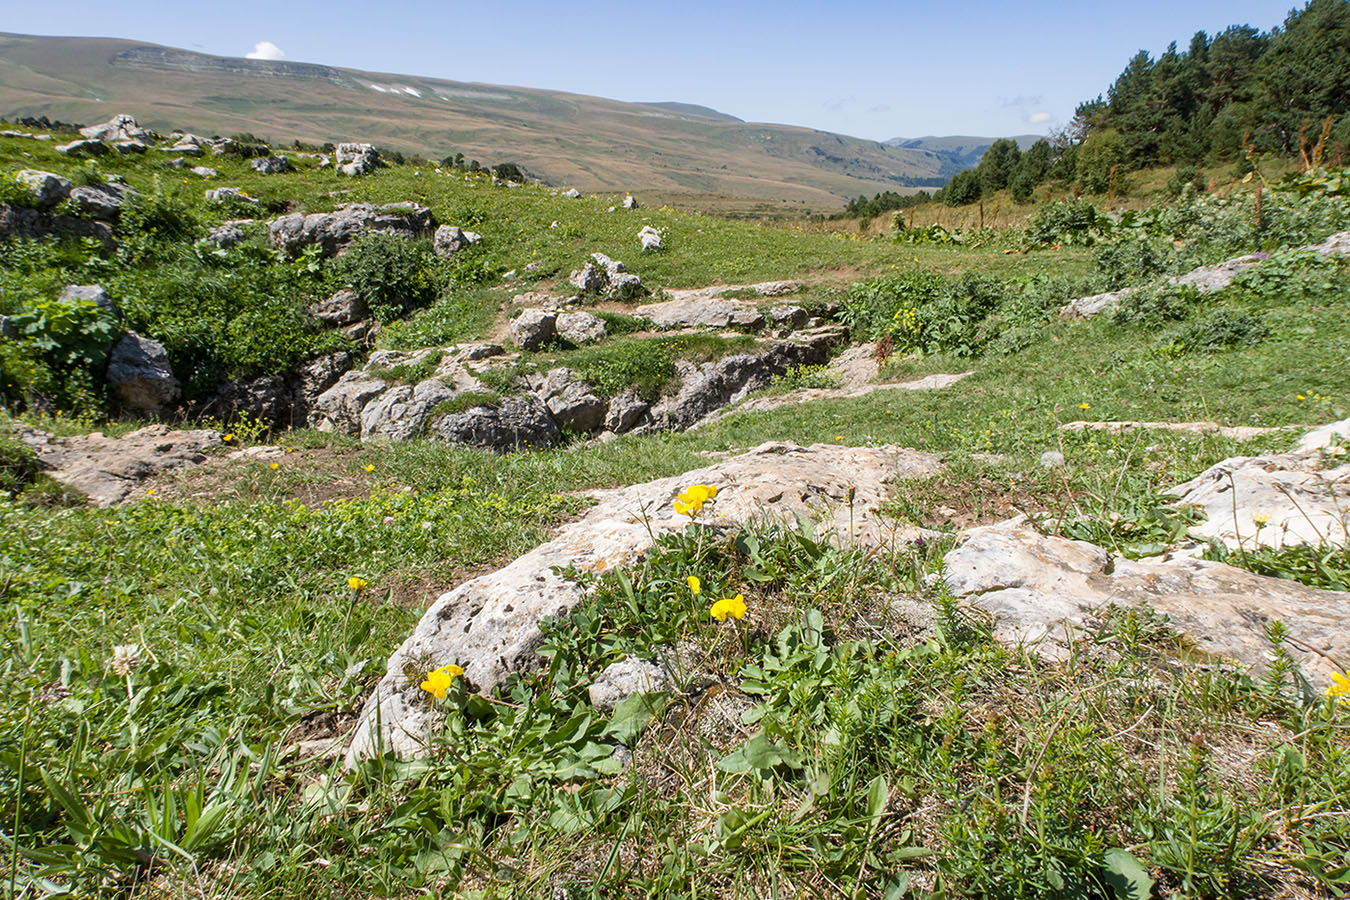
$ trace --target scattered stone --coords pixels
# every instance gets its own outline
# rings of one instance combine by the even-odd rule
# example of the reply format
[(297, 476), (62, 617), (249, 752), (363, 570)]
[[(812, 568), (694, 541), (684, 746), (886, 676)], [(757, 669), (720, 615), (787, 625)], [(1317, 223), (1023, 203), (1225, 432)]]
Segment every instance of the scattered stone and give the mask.
[(180, 385), (170, 369), (167, 353), (163, 345), (128, 331), (113, 346), (109, 359), (107, 378), (124, 406), (141, 413), (155, 415), (167, 413), (180, 396)]
[(351, 176), (358, 176), (366, 174), (383, 165), (380, 155), (373, 145), (366, 143), (342, 143), (337, 146), (336, 151), (337, 170), (339, 174)]
[(70, 195), (72, 184), (69, 180), (54, 173), (38, 170), (24, 169), (15, 174), (15, 180), (28, 187), (33, 193), (37, 206), (44, 209), (49, 208), (66, 199)]
[(362, 298), (353, 291), (344, 289), (312, 305), (309, 310), (314, 317), (325, 324), (335, 326), (345, 326), (365, 319), (369, 314), (368, 306)]
[(764, 325), (764, 317), (754, 305), (740, 301), (704, 298), (700, 299), (677, 299), (639, 306), (632, 312), (635, 316), (650, 319), (658, 328), (669, 329), (696, 327), (726, 328), (731, 327), (759, 328)]
[(458, 393), (438, 379), (432, 378), (413, 386), (401, 385), (391, 388), (365, 407), (361, 415), (361, 440), (385, 439), (404, 440), (420, 435), (429, 416), (438, 404), (453, 399)]
[(166, 167), (179, 170), (186, 169), (187, 167), (187, 161), (185, 157), (180, 156), (163, 163)]
[(435, 217), (429, 209), (410, 202), (379, 205), (364, 203), (348, 204), (328, 213), (296, 213), (282, 216), (269, 224), (271, 243), (292, 256), (308, 245), (318, 244), (328, 256), (336, 254), (349, 243), (365, 233), (381, 232), (409, 238), (428, 237), (436, 227)]
[(70, 190), (69, 198), (81, 213), (102, 219), (114, 219), (118, 217), (125, 202), (137, 193), (128, 186), (107, 182), (100, 184), (76, 187)]
[(200, 158), (203, 154), (203, 150), (201, 144), (195, 139), (190, 136), (186, 136), (172, 146), (167, 148), (163, 148), (165, 152), (178, 154), (180, 156), (185, 157)]
[(204, 450), (219, 444), (221, 437), (214, 431), (205, 430), (187, 431), (173, 430), (165, 425), (152, 425), (118, 438), (110, 438), (98, 432), (59, 439), (21, 424), (16, 426), (21, 440), (35, 451), (46, 474), (58, 482), (81, 492), (97, 507), (106, 508), (128, 500), (142, 499), (133, 494), (147, 478), (162, 472), (182, 469), (206, 461)]
[(566, 191), (561, 194), (561, 196), (572, 199), (575, 199), (581, 197), (581, 195), (579, 191), (573, 188)]
[(521, 350), (532, 351), (537, 350), (554, 338), (556, 332), (557, 314), (548, 310), (537, 308), (526, 308), (511, 322), (510, 331), (512, 340)]
[(206, 240), (215, 244), (222, 249), (228, 249), (238, 245), (246, 239), (246, 234), (242, 226), (254, 222), (250, 219), (243, 220), (231, 220), (212, 228), (208, 233)]
[(594, 342), (603, 338), (606, 333), (606, 325), (604, 320), (597, 316), (586, 312), (572, 312), (558, 315), (556, 322), (556, 332), (559, 337), (574, 344), (582, 344)]
[(450, 225), (442, 225), (435, 230), (433, 242), (433, 251), (440, 256), (450, 256), (467, 244), (462, 231), (459, 227)]
[(106, 141), (111, 142), (133, 140), (151, 135), (149, 131), (139, 126), (137, 122), (132, 116), (125, 114), (120, 114), (102, 124), (85, 127), (80, 129), (80, 134), (91, 141)]
[(639, 208), (639, 202), (631, 195), (627, 195), (622, 203), (622, 207), (627, 210), (631, 210)]
[(662, 666), (654, 662), (634, 657), (627, 657), (607, 666), (588, 688), (588, 695), (592, 706), (606, 714), (612, 713), (617, 704), (633, 694), (663, 691), (671, 687), (672, 681)]
[(802, 307), (788, 304), (780, 304), (771, 308), (768, 313), (768, 319), (776, 325), (789, 329), (794, 330), (806, 327), (811, 317), (809, 312)]
[(1202, 434), (1211, 434), (1238, 441), (1250, 440), (1256, 437), (1283, 430), (1279, 428), (1251, 426), (1224, 426), (1211, 422), (1152, 422), (1130, 421), (1076, 421), (1062, 424), (1059, 430), (1072, 431), (1102, 431), (1113, 434), (1126, 433), (1136, 430), (1166, 430)]
[(1271, 648), (1264, 629), (1271, 620), (1283, 621), (1293, 640), (1287, 645), (1316, 684), (1328, 684), (1334, 666), (1320, 652), (1344, 660), (1350, 652), (1350, 594), (1313, 589), (1293, 581), (1262, 576), (1218, 563), (1186, 558), (1130, 561), (1088, 543), (1038, 534), (1020, 517), (1000, 524), (972, 529), (944, 559), (943, 571), (953, 596), (967, 600), (993, 617), (994, 636), (1001, 641), (1025, 645), (1048, 658), (1064, 658), (1075, 635), (1090, 629), (1094, 617), (1114, 606), (1126, 609), (1144, 606), (1166, 615), (1191, 647), (1215, 659), (1227, 659), (1261, 671), (1268, 662)]
[(433, 435), (446, 443), (467, 445), (500, 452), (511, 450), (540, 449), (557, 444), (562, 437), (544, 402), (532, 395), (505, 399), (499, 406), (481, 406), (446, 416), (434, 426)]
[(282, 156), (270, 156), (254, 159), (250, 163), (250, 167), (259, 173), (265, 175), (278, 174), (293, 171), (293, 167), (288, 159)]
[(143, 154), (149, 149), (148, 145), (140, 141), (134, 140), (116, 142), (113, 146), (118, 152), (125, 155), (136, 154)]
[(207, 189), (204, 194), (206, 200), (219, 203), (230, 202), (240, 202), (257, 205), (259, 201), (255, 198), (249, 196), (236, 188), (230, 187), (221, 187), (213, 189)]
[(78, 140), (65, 144), (54, 147), (57, 152), (73, 156), (101, 156), (108, 152), (107, 146), (99, 141), (89, 140)]
[(661, 233), (651, 226), (644, 226), (638, 233), (638, 238), (643, 251), (659, 251), (663, 249), (663, 242)]
[(680, 491), (697, 482), (718, 485), (716, 527), (731, 529), (751, 519), (769, 518), (790, 523), (802, 516), (824, 520), (822, 534), (871, 546), (891, 545), (919, 532), (897, 529), (892, 520), (878, 514), (897, 478), (932, 476), (942, 469), (936, 456), (894, 448), (799, 447), (788, 443), (771, 443), (708, 467), (677, 476), (592, 494), (598, 502), (578, 521), (563, 527), (554, 539), (495, 572), (474, 579), (441, 596), (426, 613), (414, 632), (387, 662), (387, 673), (366, 703), (346, 758), (350, 765), (385, 748), (406, 757), (424, 754), (438, 713), (406, 672), (457, 661), (470, 688), (486, 692), (500, 685), (510, 673), (537, 667), (543, 617), (564, 615), (582, 600), (582, 586), (558, 574), (563, 568), (599, 573), (632, 564), (657, 538), (685, 528), (688, 521), (670, 506)]
[(80, 301), (91, 302), (115, 316), (120, 315), (117, 305), (101, 285), (81, 285), (69, 284), (64, 287), (59, 299), (60, 303), (70, 303), (74, 301)]
[(650, 405), (634, 390), (630, 388), (622, 391), (610, 400), (604, 422), (604, 428), (609, 432), (617, 434), (627, 432), (639, 426), (650, 409)]
[[(195, 166), (190, 169), (191, 173), (203, 178), (213, 178), (218, 176), (218, 172), (215, 168), (204, 166)], [(224, 190), (233, 190), (231, 189), (221, 189)]]
[(598, 292), (604, 287), (606, 280), (604, 270), (596, 266), (591, 262), (587, 262), (580, 271), (573, 271), (568, 281), (579, 290), (585, 293), (593, 293)]

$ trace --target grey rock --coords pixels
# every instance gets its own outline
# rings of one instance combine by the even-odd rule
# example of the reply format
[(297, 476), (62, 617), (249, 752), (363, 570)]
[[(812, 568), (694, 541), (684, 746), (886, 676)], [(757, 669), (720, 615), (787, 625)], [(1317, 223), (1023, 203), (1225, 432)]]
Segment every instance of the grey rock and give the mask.
[(548, 409), (559, 428), (576, 433), (589, 434), (600, 429), (606, 414), (606, 403), (594, 393), (590, 386), (580, 381), (573, 381), (545, 401)]
[(291, 404), (292, 424), (305, 425), (317, 398), (336, 383), (340, 377), (352, 368), (351, 355), (343, 350), (316, 358), (303, 365), (292, 379), (290, 385), (292, 396)]
[(537, 308), (526, 308), (511, 322), (510, 330), (512, 340), (520, 349), (528, 351), (537, 350), (553, 339), (556, 332), (557, 314), (551, 311)]
[(377, 206), (364, 203), (348, 204), (329, 213), (293, 214), (282, 216), (269, 224), (271, 243), (289, 254), (296, 254), (305, 246), (316, 244), (328, 255), (336, 254), (350, 242), (367, 233), (381, 232), (409, 238), (419, 238), (431, 235), (437, 224), (431, 210), (410, 202)]
[[(218, 176), (218, 172), (215, 168), (204, 166), (196, 166), (191, 168), (191, 173), (203, 178), (213, 178)], [(226, 191), (232, 191), (237, 194), (237, 189), (220, 189)], [(209, 197), (208, 199), (218, 199)]]
[(270, 156), (255, 159), (250, 162), (250, 167), (261, 174), (267, 175), (283, 173), (293, 171), (292, 165), (286, 157), (278, 156)]
[(361, 440), (387, 439), (392, 440), (406, 440), (420, 435), (429, 416), (438, 404), (453, 399), (457, 392), (434, 377), (414, 386), (402, 385), (391, 388), (365, 407), (361, 415)]
[(367, 319), (342, 328), (343, 335), (350, 340), (357, 343), (370, 343), (378, 334), (380, 329), (378, 322), (372, 319)]
[(335, 383), (316, 397), (310, 406), (308, 418), (309, 424), (319, 430), (354, 435), (361, 434), (361, 414), (366, 405), (385, 391), (388, 385), (384, 380), (371, 377), (362, 372), (347, 371)]
[(199, 144), (181, 142), (165, 149), (164, 147), (165, 152), (177, 154), (181, 157), (187, 157), (198, 158), (203, 155), (203, 149)]
[(637, 307), (632, 313), (636, 316), (649, 319), (660, 328), (712, 327), (717, 328), (737, 327), (758, 328), (764, 324), (764, 319), (755, 306), (739, 301), (714, 298), (697, 299), (676, 299)]
[(631, 195), (627, 195), (622, 203), (622, 207), (627, 210), (630, 210), (639, 208), (639, 202)]
[(60, 214), (25, 206), (11, 206), (0, 202), (0, 238), (29, 238), (38, 239), (53, 235), (94, 238), (108, 245), (113, 243), (112, 229), (107, 222)]
[(562, 435), (543, 402), (533, 395), (505, 399), (499, 406), (481, 406), (446, 416), (433, 426), (434, 436), (447, 443), (472, 446), (501, 452), (512, 450), (545, 448), (557, 444)]
[(65, 144), (56, 146), (54, 149), (58, 152), (72, 156), (101, 156), (108, 152), (107, 146), (99, 141), (91, 140), (78, 140)]
[(556, 322), (556, 331), (561, 338), (575, 344), (591, 343), (602, 339), (606, 333), (606, 325), (604, 320), (593, 314), (584, 312), (558, 314)]
[(1210, 266), (1203, 266), (1185, 274), (1168, 279), (1168, 283), (1186, 286), (1191, 286), (1201, 291), (1221, 290), (1229, 286), (1241, 271), (1259, 264), (1269, 257), (1264, 254), (1251, 254), (1232, 259)]
[(598, 267), (591, 262), (587, 262), (582, 269), (572, 272), (568, 282), (584, 293), (592, 293), (600, 291), (608, 281), (603, 268)]
[(28, 187), (32, 192), (38, 206), (45, 209), (65, 200), (70, 194), (72, 183), (67, 179), (54, 173), (38, 170), (24, 169), (15, 174), (15, 180)]
[(288, 424), (291, 416), (292, 391), (281, 376), (264, 376), (254, 379), (229, 383), (220, 390), (208, 405), (208, 409), (227, 421), (232, 421), (242, 416), (277, 426)]
[(603, 713), (611, 713), (618, 704), (634, 694), (655, 692), (667, 690), (672, 686), (672, 681), (662, 666), (654, 662), (634, 657), (627, 657), (607, 666), (588, 688), (588, 696), (592, 706)]
[(682, 475), (592, 494), (597, 502), (579, 520), (563, 527), (554, 539), (499, 570), (471, 580), (435, 600), (414, 631), (388, 661), (386, 674), (365, 704), (346, 758), (350, 765), (384, 748), (404, 756), (425, 755), (439, 713), (407, 673), (454, 662), (464, 667), (466, 684), (485, 693), (502, 684), (509, 674), (537, 668), (543, 617), (565, 615), (583, 599), (582, 586), (558, 573), (571, 566), (582, 572), (602, 572), (634, 564), (656, 539), (684, 529), (689, 521), (670, 506), (680, 491), (697, 482), (718, 485), (717, 521), (731, 528), (755, 518), (794, 523), (799, 515), (824, 520), (820, 531), (828, 540), (852, 541), (868, 547), (889, 546), (919, 536), (917, 530), (897, 530), (893, 520), (879, 514), (897, 479), (936, 475), (942, 466), (935, 456), (893, 448), (800, 447), (776, 442)]
[(610, 277), (605, 294), (608, 299), (624, 302), (628, 302), (642, 298), (648, 293), (638, 276), (630, 273), (621, 273)]
[(642, 251), (659, 251), (664, 249), (661, 233), (651, 226), (644, 226), (638, 233), (638, 238)]
[(180, 156), (163, 163), (166, 167), (179, 170), (186, 169), (188, 165), (186, 158)]
[(623, 433), (631, 430), (639, 425), (650, 409), (650, 405), (634, 390), (626, 389), (611, 399), (608, 405), (604, 426), (607, 431), (615, 433)]
[(808, 311), (798, 306), (787, 304), (780, 304), (771, 308), (768, 313), (768, 319), (776, 325), (794, 330), (805, 327), (809, 322), (811, 317)]
[(151, 132), (139, 126), (137, 122), (132, 116), (125, 114), (120, 114), (101, 124), (80, 128), (80, 135), (92, 141), (128, 141), (148, 136)]
[(205, 199), (211, 202), (223, 203), (229, 201), (240, 202), (257, 205), (259, 201), (255, 198), (250, 197), (238, 189), (231, 187), (222, 187), (213, 189), (207, 189), (204, 193)]
[(238, 245), (246, 239), (246, 233), (241, 225), (251, 223), (253, 220), (236, 220), (223, 223), (211, 229), (208, 233), (206, 240), (223, 249), (228, 249)]
[(112, 146), (120, 153), (125, 155), (138, 154), (143, 154), (149, 149), (149, 145), (137, 140), (118, 141)]
[(468, 244), (463, 232), (459, 227), (451, 225), (442, 225), (436, 229), (433, 240), (433, 251), (439, 256), (450, 256)]
[(344, 289), (312, 305), (309, 310), (315, 318), (326, 324), (336, 326), (345, 326), (364, 319), (369, 315), (369, 309), (365, 301), (353, 291)]
[(1300, 249), (1313, 251), (1325, 256), (1334, 256), (1345, 257), (1350, 256), (1350, 232), (1341, 232), (1329, 236), (1326, 240), (1319, 244), (1305, 246)]
[(119, 312), (117, 305), (101, 285), (77, 285), (71, 284), (65, 286), (59, 298), (60, 302), (67, 303), (74, 301), (81, 301), (92, 302), (116, 316)]
[(13, 319), (8, 316), (0, 315), (0, 337), (11, 339), (18, 339), (19, 333), (16, 327), (13, 323)]
[(1122, 298), (1130, 294), (1130, 288), (1093, 295), (1076, 299), (1060, 309), (1060, 318), (1087, 318), (1116, 307)]
[(180, 384), (172, 373), (165, 348), (159, 343), (129, 332), (121, 337), (114, 346), (109, 358), (107, 378), (123, 405), (135, 411), (153, 415), (167, 413), (181, 396)]
[(366, 143), (343, 143), (336, 146), (336, 156), (337, 170), (339, 174), (351, 176), (363, 175), (379, 167), (383, 164), (379, 153), (373, 145)]
[(118, 217), (125, 202), (137, 193), (128, 186), (111, 183), (76, 187), (70, 191), (70, 198), (82, 213), (102, 219), (114, 219)]
[(573, 188), (566, 191), (561, 194), (561, 196), (572, 199), (575, 199), (581, 197), (580, 192), (576, 189)]

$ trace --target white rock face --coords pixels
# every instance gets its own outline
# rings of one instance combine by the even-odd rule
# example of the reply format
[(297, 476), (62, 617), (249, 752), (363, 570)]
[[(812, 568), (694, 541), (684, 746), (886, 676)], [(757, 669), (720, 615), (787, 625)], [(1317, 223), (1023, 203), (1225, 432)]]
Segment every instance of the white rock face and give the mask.
[(991, 615), (996, 640), (1028, 646), (1049, 658), (1065, 657), (1070, 643), (1088, 627), (1094, 615), (1111, 605), (1128, 608), (1144, 605), (1170, 618), (1170, 625), (1204, 654), (1259, 670), (1267, 663), (1271, 649), (1264, 630), (1269, 620), (1283, 621), (1295, 641), (1292, 648), (1300, 664), (1318, 688), (1328, 684), (1335, 669), (1324, 654), (1344, 660), (1350, 652), (1350, 594), (1313, 589), (1292, 581), (1262, 576), (1219, 563), (1190, 559), (1128, 561), (1089, 543), (1039, 535), (1020, 517), (1000, 524), (973, 529), (944, 559), (947, 586), (956, 595)]
[(643, 251), (659, 251), (663, 249), (663, 242), (662, 235), (654, 228), (650, 226), (644, 226), (638, 233), (638, 238)]
[(767, 517), (791, 522), (800, 514), (824, 521), (823, 531), (871, 546), (901, 542), (918, 531), (900, 530), (876, 513), (891, 494), (895, 479), (935, 475), (942, 466), (934, 455), (895, 448), (801, 447), (786, 443), (770, 443), (700, 470), (624, 488), (594, 492), (598, 503), (582, 519), (561, 529), (554, 539), (495, 572), (473, 579), (439, 598), (388, 663), (386, 675), (367, 702), (347, 755), (350, 764), (373, 753), (380, 743), (406, 757), (422, 754), (434, 722), (434, 711), (403, 670), (429, 662), (434, 666), (455, 662), (465, 668), (465, 678), (476, 690), (487, 691), (501, 684), (510, 673), (535, 667), (542, 617), (566, 614), (582, 599), (579, 586), (558, 576), (553, 567), (574, 566), (580, 571), (601, 572), (630, 565), (658, 537), (684, 528), (688, 518), (676, 514), (671, 505), (681, 490), (699, 482), (717, 485), (716, 523), (730, 528), (750, 520)]
[(635, 316), (649, 319), (659, 328), (708, 327), (724, 328), (734, 326), (756, 328), (764, 325), (764, 317), (754, 305), (740, 301), (711, 298), (701, 299), (677, 299), (639, 306), (632, 312)]

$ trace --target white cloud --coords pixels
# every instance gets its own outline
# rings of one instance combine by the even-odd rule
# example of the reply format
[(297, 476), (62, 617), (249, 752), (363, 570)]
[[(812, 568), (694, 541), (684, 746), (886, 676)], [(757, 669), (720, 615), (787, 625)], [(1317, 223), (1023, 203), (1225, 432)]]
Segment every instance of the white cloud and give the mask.
[(261, 41), (256, 43), (252, 52), (246, 54), (246, 58), (250, 59), (267, 60), (280, 60), (285, 58), (284, 52), (275, 44), (269, 41)]
[(1052, 115), (1048, 112), (1041, 111), (1030, 114), (1027, 118), (1028, 123), (1037, 125), (1047, 123), (1051, 121)]

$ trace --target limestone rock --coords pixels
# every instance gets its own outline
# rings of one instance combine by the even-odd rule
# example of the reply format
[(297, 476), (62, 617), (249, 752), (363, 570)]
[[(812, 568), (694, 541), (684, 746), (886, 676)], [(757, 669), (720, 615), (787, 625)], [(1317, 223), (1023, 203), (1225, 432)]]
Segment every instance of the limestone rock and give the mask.
[(256, 205), (260, 201), (233, 187), (221, 187), (213, 189), (208, 189), (204, 192), (204, 196), (207, 201), (221, 203), (229, 201), (238, 202)]
[(323, 323), (334, 326), (345, 326), (364, 319), (369, 315), (369, 309), (364, 300), (353, 291), (344, 289), (312, 305), (309, 310), (314, 317)]
[(612, 713), (616, 705), (633, 694), (663, 691), (672, 687), (672, 680), (663, 667), (652, 661), (634, 657), (627, 657), (607, 666), (588, 688), (588, 695), (592, 706), (604, 713)]
[(120, 114), (101, 124), (80, 128), (80, 135), (92, 141), (127, 141), (149, 136), (151, 132), (139, 126), (137, 122), (132, 116), (125, 114)]
[(303, 365), (292, 379), (291, 388), (292, 393), (291, 408), (293, 425), (303, 425), (307, 423), (310, 412), (317, 398), (336, 383), (340, 377), (351, 369), (352, 361), (350, 354), (343, 350), (313, 359)]
[(806, 327), (811, 317), (807, 310), (799, 306), (788, 304), (780, 304), (771, 308), (768, 313), (768, 317), (774, 324), (784, 328), (794, 330)]
[(388, 385), (384, 380), (372, 377), (362, 372), (345, 372), (331, 387), (325, 390), (314, 399), (309, 414), (309, 425), (320, 430), (355, 435), (361, 434), (361, 414), (366, 404), (384, 392)]
[(651, 407), (635, 390), (625, 389), (610, 400), (604, 422), (604, 427), (607, 431), (618, 434), (632, 430), (640, 424)]
[(148, 151), (149, 145), (137, 140), (127, 140), (114, 143), (113, 148), (123, 155), (142, 154)]
[(231, 220), (212, 228), (208, 233), (206, 240), (215, 244), (222, 249), (228, 249), (238, 245), (246, 239), (246, 234), (242, 226), (246, 224), (251, 224), (253, 220)]
[(511, 322), (510, 331), (512, 340), (521, 350), (532, 351), (537, 350), (553, 339), (556, 332), (557, 314), (551, 311), (538, 308), (526, 308)]
[(1221, 290), (1231, 284), (1238, 274), (1243, 270), (1259, 264), (1268, 258), (1268, 254), (1258, 253), (1242, 256), (1209, 266), (1202, 266), (1183, 275), (1167, 279), (1168, 283), (1193, 287), (1201, 291)]
[(16, 173), (15, 178), (18, 182), (28, 187), (33, 193), (37, 206), (44, 209), (49, 208), (66, 199), (70, 194), (72, 183), (67, 179), (54, 173), (39, 170), (25, 169)]
[(93, 303), (116, 316), (119, 312), (117, 305), (101, 285), (81, 285), (69, 284), (64, 287), (59, 299), (63, 303), (69, 303), (75, 301), (84, 301)]
[(380, 155), (373, 145), (366, 143), (342, 143), (337, 146), (336, 151), (337, 170), (339, 174), (354, 176), (364, 175), (383, 165)]
[(764, 319), (755, 306), (740, 301), (716, 299), (677, 299), (639, 306), (632, 312), (635, 316), (649, 319), (660, 328), (669, 329), (692, 327), (711, 327), (718, 328), (737, 327), (758, 328), (764, 324)]
[[(218, 176), (218, 172), (215, 168), (204, 166), (195, 166), (190, 169), (191, 173), (202, 178), (214, 178)], [(235, 189), (228, 189), (222, 188), (220, 192), (230, 192), (239, 196), (244, 196)], [(221, 199), (221, 197), (212, 197), (208, 195), (208, 199)]]
[(429, 209), (410, 202), (377, 206), (365, 203), (348, 204), (329, 213), (289, 214), (272, 221), (269, 226), (270, 238), (273, 245), (292, 255), (309, 245), (318, 244), (326, 255), (333, 255), (357, 238), (370, 232), (381, 232), (409, 238), (427, 237), (436, 227), (435, 217)]
[(278, 174), (293, 171), (293, 167), (288, 159), (282, 156), (270, 156), (255, 159), (250, 162), (250, 167), (259, 173), (265, 175)]
[(572, 273), (569, 280), (571, 284), (584, 293), (597, 292), (602, 289), (606, 282), (604, 270), (596, 266), (591, 262), (587, 262), (583, 268)]
[(621, 207), (627, 210), (631, 210), (639, 208), (639, 202), (631, 195), (626, 195)]
[(579, 198), (581, 195), (579, 191), (575, 189), (569, 189), (560, 195), (567, 198), (574, 199)]
[(377, 439), (406, 440), (420, 435), (429, 416), (438, 404), (453, 399), (457, 392), (438, 379), (432, 378), (413, 386), (402, 385), (391, 388), (366, 406), (361, 414), (361, 437), (363, 441)]
[(719, 529), (766, 517), (791, 523), (798, 515), (824, 520), (821, 533), (875, 547), (918, 535), (896, 531), (890, 520), (877, 515), (897, 478), (935, 475), (942, 467), (935, 456), (896, 448), (803, 447), (773, 442), (705, 468), (628, 487), (594, 492), (597, 503), (579, 520), (563, 527), (553, 539), (500, 570), (474, 579), (439, 597), (388, 663), (387, 673), (366, 703), (347, 756), (349, 764), (372, 754), (381, 746), (408, 757), (423, 754), (437, 715), (405, 668), (456, 663), (464, 667), (466, 682), (479, 692), (501, 685), (509, 673), (536, 668), (542, 618), (567, 614), (582, 599), (581, 586), (557, 574), (564, 566), (597, 573), (634, 563), (656, 538), (684, 528), (689, 521), (670, 506), (680, 491), (697, 482), (719, 486), (716, 511)]
[(656, 229), (650, 226), (644, 226), (638, 233), (638, 239), (643, 251), (659, 251), (663, 249), (663, 239), (661, 233)]
[(163, 345), (128, 331), (114, 345), (109, 358), (107, 378), (125, 407), (151, 415), (167, 413), (180, 396), (180, 385), (170, 369), (167, 353)]
[(56, 146), (54, 151), (72, 156), (100, 156), (105, 154), (109, 151), (106, 145), (96, 140), (77, 140), (65, 144)]
[(447, 416), (434, 426), (433, 435), (444, 442), (472, 446), (501, 452), (522, 449), (540, 449), (557, 444), (562, 436), (543, 402), (533, 395), (505, 399), (499, 406), (481, 406)]
[(76, 187), (69, 192), (70, 199), (82, 213), (101, 219), (114, 219), (119, 216), (125, 202), (136, 195), (136, 191), (125, 185), (109, 183)]
[(440, 256), (451, 256), (468, 243), (464, 236), (464, 232), (459, 227), (451, 225), (442, 225), (435, 230), (433, 242), (433, 251)]
[(1290, 647), (1318, 686), (1328, 683), (1332, 668), (1326, 657), (1302, 649), (1301, 644), (1343, 660), (1350, 651), (1350, 594), (1317, 590), (1292, 581), (1261, 576), (1218, 563), (1192, 559), (1129, 561), (1088, 543), (1037, 534), (1021, 518), (972, 530), (943, 560), (947, 584), (954, 595), (987, 612), (993, 619), (994, 636), (1002, 642), (1026, 644), (1050, 658), (1063, 657), (1074, 634), (1088, 628), (1094, 615), (1112, 605), (1127, 608), (1143, 605), (1163, 614), (1202, 653), (1260, 670), (1266, 664), (1271, 649), (1265, 635), (1265, 624), (1275, 618), (1283, 622), (1296, 642)]
[(606, 333), (606, 325), (604, 320), (593, 314), (584, 312), (558, 314), (556, 322), (556, 332), (561, 338), (575, 344), (590, 343), (602, 339)]
[(560, 389), (546, 398), (545, 403), (552, 417), (560, 428), (577, 433), (589, 434), (600, 429), (605, 417), (607, 407), (605, 401), (598, 397), (589, 385), (581, 381), (570, 381)]
[(94, 238), (106, 244), (113, 244), (112, 229), (106, 221), (95, 221), (75, 216), (57, 214), (51, 211), (24, 206), (16, 206), (0, 203), (0, 238), (29, 238), (38, 239), (53, 235)]

